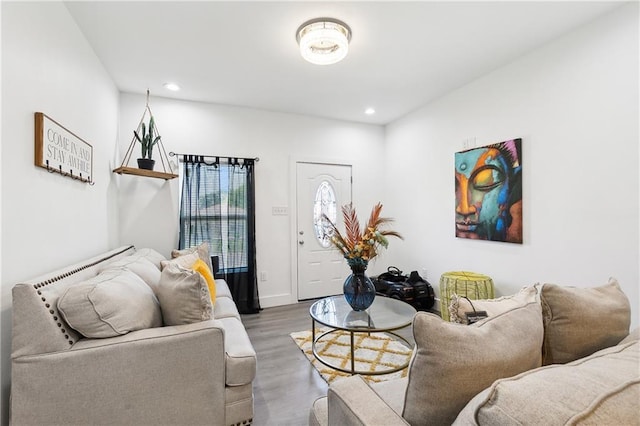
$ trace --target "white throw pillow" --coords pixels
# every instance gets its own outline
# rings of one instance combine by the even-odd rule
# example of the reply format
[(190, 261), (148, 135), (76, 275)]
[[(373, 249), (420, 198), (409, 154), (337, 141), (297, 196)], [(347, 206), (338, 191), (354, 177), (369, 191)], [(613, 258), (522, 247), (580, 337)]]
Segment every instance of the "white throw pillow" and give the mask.
[(470, 300), (462, 296), (455, 294), (452, 295), (449, 308), (451, 322), (464, 324), (468, 324), (467, 318), (466, 314), (476, 311), (485, 311), (488, 317), (494, 316), (520, 306), (533, 302), (537, 300), (538, 291), (536, 287), (533, 286), (524, 288), (514, 295), (506, 296), (494, 299), (490, 299)]
[(103, 338), (126, 334), (131, 331), (162, 326), (162, 319), (158, 301), (150, 287), (136, 274), (127, 270), (120, 269), (103, 272), (91, 279), (68, 288), (59, 299), (57, 305), (59, 311), (69, 326), (88, 338)]

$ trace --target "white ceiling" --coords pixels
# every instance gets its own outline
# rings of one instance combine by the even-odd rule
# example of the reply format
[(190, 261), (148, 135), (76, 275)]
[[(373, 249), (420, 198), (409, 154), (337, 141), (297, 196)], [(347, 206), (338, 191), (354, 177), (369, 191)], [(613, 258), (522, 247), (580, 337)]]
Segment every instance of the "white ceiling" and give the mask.
[[(247, 2), (243, 1), (155, 2), (75, 2), (66, 2), (66, 6), (118, 87), (122, 92), (145, 93), (148, 88), (152, 95), (188, 100), (240, 106), (368, 123), (386, 124), (447, 93), (511, 61), (529, 51), (619, 6), (619, 2), (567, 1), (545, 2), (453, 2), (305, 2)], [(319, 66), (305, 62), (298, 53), (294, 32), (305, 20), (325, 16), (344, 20), (353, 31), (349, 56), (337, 65)], [(163, 83), (170, 81), (179, 84), (183, 90), (173, 93), (163, 88)], [(363, 113), (367, 107), (375, 107), (376, 113), (370, 117)]]

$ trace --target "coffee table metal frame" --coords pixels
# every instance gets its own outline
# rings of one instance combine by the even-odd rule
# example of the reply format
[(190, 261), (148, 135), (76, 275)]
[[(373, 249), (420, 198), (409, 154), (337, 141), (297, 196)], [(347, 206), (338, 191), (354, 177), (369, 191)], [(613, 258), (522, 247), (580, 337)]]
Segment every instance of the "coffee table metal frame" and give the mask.
[[(329, 321), (322, 321), (313, 314), (315, 306), (320, 303), (326, 303), (326, 300), (331, 299), (338, 303), (346, 303), (343, 296), (331, 296), (317, 301), (310, 307), (310, 314), (312, 321), (312, 353), (317, 360), (324, 365), (335, 370), (353, 375), (357, 374), (362, 375), (381, 375), (388, 374), (399, 371), (405, 368), (409, 365), (410, 360), (398, 367), (377, 371), (364, 371), (355, 369), (355, 356), (354, 335), (357, 333), (364, 333), (368, 334), (382, 332), (392, 335), (399, 340), (404, 342), (409, 348), (412, 346), (407, 339), (394, 332), (395, 331), (411, 325), (413, 318), (416, 312), (414, 308), (402, 301), (385, 297), (385, 303), (396, 303), (403, 304), (413, 310), (413, 315), (409, 318), (399, 319), (398, 324), (387, 327), (377, 327), (373, 325), (370, 317), (368, 311), (363, 311), (357, 314), (366, 314), (369, 320), (367, 325), (350, 326), (343, 324), (338, 325)], [(325, 336), (338, 332), (340, 331), (347, 331), (350, 335), (350, 354), (351, 356), (350, 369), (345, 369), (329, 363), (316, 349), (316, 344)], [(331, 329), (316, 336), (316, 322)], [(382, 297), (377, 295), (376, 300)]]

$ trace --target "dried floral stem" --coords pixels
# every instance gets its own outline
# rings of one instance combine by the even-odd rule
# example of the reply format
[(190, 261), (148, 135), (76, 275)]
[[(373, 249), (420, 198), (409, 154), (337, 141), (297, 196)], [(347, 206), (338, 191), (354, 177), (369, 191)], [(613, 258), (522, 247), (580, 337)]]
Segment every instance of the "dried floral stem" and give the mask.
[(344, 257), (348, 259), (353, 259), (357, 258), (368, 261), (378, 255), (380, 245), (385, 248), (388, 246), (388, 236), (392, 236), (403, 239), (403, 238), (398, 232), (390, 230), (381, 230), (382, 227), (393, 222), (393, 219), (380, 216), (382, 209), (382, 204), (378, 203), (373, 208), (365, 228), (361, 231), (359, 221), (355, 209), (351, 203), (342, 207), (343, 216), (345, 227), (345, 236), (343, 236), (332, 221), (327, 216), (323, 214), (323, 218), (329, 225), (332, 231), (331, 241), (338, 250), (340, 250)]

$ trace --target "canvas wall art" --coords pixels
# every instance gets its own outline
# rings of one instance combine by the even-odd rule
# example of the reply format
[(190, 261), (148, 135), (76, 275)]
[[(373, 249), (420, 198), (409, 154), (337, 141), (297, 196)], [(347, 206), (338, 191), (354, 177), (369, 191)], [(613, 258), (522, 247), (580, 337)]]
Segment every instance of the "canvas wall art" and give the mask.
[(516, 243), (523, 243), (522, 208), (522, 160), (521, 139), (514, 139), (455, 153), (455, 227), (456, 237), (463, 238)]

